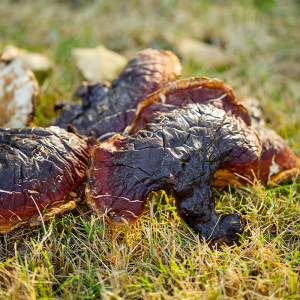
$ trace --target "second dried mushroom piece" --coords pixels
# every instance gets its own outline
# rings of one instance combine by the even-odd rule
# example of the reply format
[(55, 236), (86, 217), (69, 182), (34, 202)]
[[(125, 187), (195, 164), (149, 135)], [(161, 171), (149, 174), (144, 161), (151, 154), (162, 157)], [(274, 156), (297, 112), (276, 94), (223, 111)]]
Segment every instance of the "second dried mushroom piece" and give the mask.
[(177, 79), (181, 72), (181, 65), (179, 60), (176, 55), (169, 51), (162, 51), (151, 49), (147, 49), (138, 52), (128, 64), (120, 75), (108, 87), (105, 83), (89, 84), (85, 83), (78, 89), (77, 93), (82, 99), (82, 105), (76, 104), (69, 104), (63, 107), (61, 114), (54, 122), (54, 125), (64, 128), (69, 124), (75, 127), (79, 134), (83, 134), (89, 136), (93, 136), (100, 141), (104, 141), (116, 133), (122, 133), (127, 126), (131, 124), (135, 117), (135, 111), (138, 103), (145, 100), (147, 96), (161, 87), (168, 82)]
[(244, 228), (244, 220), (240, 215), (236, 214), (219, 217), (214, 210), (215, 204), (212, 188), (213, 177), (221, 162), (232, 162), (236, 164), (248, 164), (260, 155), (261, 147), (257, 134), (240, 118), (229, 114), (224, 110), (207, 103), (188, 105), (184, 108), (163, 114), (134, 135), (125, 137), (116, 135), (107, 141), (93, 148), (90, 154), (90, 163), (87, 171), (88, 183), (86, 189), (87, 202), (97, 215), (104, 215), (112, 222), (118, 224), (132, 223), (142, 215), (147, 197), (150, 192), (163, 189), (172, 193), (177, 201), (178, 211), (181, 217), (199, 236), (207, 241), (233, 243), (237, 241)]
[(88, 162), (88, 153), (91, 146), (95, 144), (95, 140), (84, 138), (74, 133), (74, 129), (69, 127), (70, 132), (57, 127), (39, 128), (38, 126), (18, 129), (0, 129), (0, 234), (6, 233), (22, 226), (34, 226), (56, 215), (75, 208), (82, 199), (86, 177), (85, 173)]

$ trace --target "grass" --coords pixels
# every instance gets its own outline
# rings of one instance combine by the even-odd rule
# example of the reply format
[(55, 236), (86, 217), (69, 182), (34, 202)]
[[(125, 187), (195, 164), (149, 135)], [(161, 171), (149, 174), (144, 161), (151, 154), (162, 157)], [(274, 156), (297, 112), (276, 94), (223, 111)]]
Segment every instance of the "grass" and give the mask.
[[(178, 217), (174, 200), (163, 192), (153, 194), (143, 217), (131, 227), (112, 227), (97, 217), (83, 204), (74, 211), (36, 228), (18, 230), (0, 237), (0, 299), (203, 299), (300, 299), (300, 187), (297, 183), (269, 189), (257, 182), (252, 186), (241, 188), (229, 187), (215, 190), (217, 213), (245, 212), (247, 216), (248, 224), (239, 247), (224, 246), (220, 249), (212, 249), (200, 242), (197, 237)], [(82, 79), (71, 56), (72, 47), (93, 47), (101, 43), (129, 57), (136, 51), (148, 47), (176, 50), (175, 41), (184, 36), (204, 40), (212, 38), (218, 41), (237, 58), (237, 63), (227, 68), (219, 69), (209, 69), (194, 61), (183, 60), (183, 77), (200, 76), (219, 77), (233, 87), (237, 98), (247, 96), (256, 97), (261, 101), (270, 126), (283, 136), (300, 157), (300, 97), (299, 72), (293, 75), (289, 68), (290, 64), (300, 69), (299, 1), (252, 0), (186, 1), (157, 0), (145, 1), (74, 1), (76, 5), (69, 1), (40, 0), (16, 1), (2, 0), (0, 8), (0, 45), (11, 44), (46, 54), (56, 62), (54, 70), (46, 74), (37, 74), (41, 90), (35, 125), (47, 126), (55, 114), (53, 107), (54, 101), (71, 100)]]

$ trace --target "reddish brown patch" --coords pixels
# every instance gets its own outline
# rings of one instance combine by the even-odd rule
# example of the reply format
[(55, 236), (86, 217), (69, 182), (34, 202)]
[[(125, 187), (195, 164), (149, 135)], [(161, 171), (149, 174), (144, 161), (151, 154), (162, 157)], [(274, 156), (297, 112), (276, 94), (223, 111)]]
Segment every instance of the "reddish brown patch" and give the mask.
[(225, 163), (221, 165), (215, 175), (213, 183), (216, 186), (221, 186), (231, 184), (244, 185), (255, 180), (255, 178), (259, 179), (262, 183), (266, 183), (269, 185), (278, 184), (285, 180), (289, 180), (298, 173), (300, 173), (300, 160), (280, 136), (275, 132), (273, 130), (262, 127), (258, 131), (262, 144), (262, 152), (260, 157), (250, 164), (243, 166)]
[(146, 100), (138, 105), (137, 116), (129, 133), (133, 134), (145, 127), (146, 124), (153, 122), (153, 120), (161, 114), (183, 106), (187, 104), (197, 103), (201, 104), (211, 102), (216, 108), (221, 108), (242, 119), (247, 125), (251, 125), (251, 116), (245, 107), (237, 102), (232, 90), (229, 86), (219, 79), (210, 79), (206, 77), (193, 77), (191, 78), (183, 79), (168, 83), (164, 87), (150, 95)]
[(72, 133), (69, 133), (62, 129), (55, 127), (46, 128), (31, 127), (33, 128), (14, 129), (10, 130), (0, 129), (0, 159), (1, 163), (0, 174), (0, 233), (4, 233), (21, 226), (32, 226), (64, 211), (74, 208), (76, 203), (81, 201), (83, 186), (86, 177), (85, 173), (88, 162), (88, 143)]

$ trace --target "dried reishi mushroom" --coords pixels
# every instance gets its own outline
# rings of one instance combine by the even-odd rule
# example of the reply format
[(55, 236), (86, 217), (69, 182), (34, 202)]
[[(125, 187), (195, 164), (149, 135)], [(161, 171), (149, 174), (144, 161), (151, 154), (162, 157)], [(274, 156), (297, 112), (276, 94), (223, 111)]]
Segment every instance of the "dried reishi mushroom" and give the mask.
[(287, 145), (283, 139), (272, 130), (266, 128), (264, 123), (262, 111), (257, 100), (249, 98), (243, 101), (242, 105), (236, 101), (231, 88), (219, 79), (211, 79), (204, 77), (200, 78), (191, 78), (178, 80), (168, 84), (148, 97), (145, 101), (139, 104), (136, 118), (129, 133), (134, 134), (151, 122), (157, 117), (164, 112), (170, 111), (189, 103), (210, 103), (215, 106), (224, 109), (227, 113), (232, 114), (243, 119), (250, 126), (252, 116), (252, 127), (259, 133), (262, 144), (262, 153), (259, 159), (248, 165), (221, 164), (214, 178), (213, 183), (216, 186), (221, 186), (229, 184), (245, 185), (256, 177), (264, 183), (273, 184), (278, 184), (283, 181), (296, 176), (300, 168), (300, 160)]
[(220, 165), (219, 169), (216, 173), (213, 183), (216, 186), (221, 186), (229, 184), (244, 185), (255, 180), (255, 178), (259, 179), (262, 183), (266, 183), (270, 186), (280, 183), (285, 180), (289, 180), (300, 173), (300, 160), (282, 138), (273, 130), (266, 128), (263, 119), (263, 114), (258, 101), (255, 99), (250, 98), (242, 103), (248, 108), (252, 116), (253, 123), (252, 126), (258, 133), (260, 137), (262, 145), (262, 152), (259, 158), (250, 164), (243, 166), (225, 163)]
[(238, 234), (243, 233), (244, 221), (240, 215), (228, 215), (220, 218), (214, 210), (215, 204), (212, 189), (212, 179), (221, 162), (232, 162), (238, 164), (248, 164), (260, 155), (261, 147), (260, 142), (255, 131), (248, 127), (244, 120), (229, 114), (208, 102), (204, 104), (195, 104), (163, 114), (134, 135), (125, 137), (117, 135), (91, 150), (89, 167), (87, 171), (88, 183), (86, 189), (86, 198), (89, 205), (97, 214), (106, 216), (112, 222), (118, 224), (132, 223), (142, 215), (146, 198), (150, 192), (163, 189), (172, 193), (176, 200), (179, 213), (183, 220), (203, 238), (207, 241), (233, 243), (238, 240)]
[(58, 214), (75, 208), (76, 204), (81, 201), (81, 197), (83, 193), (83, 183), (86, 178), (85, 173), (88, 162), (88, 153), (90, 146), (94, 144), (93, 140), (87, 140), (75, 134), (57, 127), (42, 128), (34, 127), (19, 129), (0, 129), (0, 233), (5, 233), (21, 226), (33, 226)]
[(187, 104), (197, 103), (202, 104), (209, 103), (218, 108), (224, 109), (228, 114), (232, 114), (244, 120), (247, 125), (251, 125), (251, 118), (247, 109), (236, 101), (232, 90), (229, 86), (219, 79), (216, 78), (212, 79), (205, 77), (194, 77), (178, 80), (167, 84), (162, 88), (149, 96), (146, 100), (138, 105), (137, 114), (136, 118), (129, 133), (133, 134), (144, 128), (146, 124), (153, 122), (153, 120), (161, 114), (181, 107)]
[(138, 103), (145, 100), (147, 96), (161, 87), (168, 82), (177, 79), (181, 72), (181, 65), (179, 60), (171, 51), (163, 51), (147, 49), (137, 53), (134, 57), (128, 64), (122, 73), (115, 79), (109, 88), (105, 83), (91, 84), (84, 83), (78, 90), (78, 94), (82, 99), (82, 105), (66, 105), (62, 110), (60, 117), (56, 120), (54, 124), (64, 128), (67, 124), (71, 124), (77, 129), (78, 133), (95, 137), (99, 140), (105, 140), (114, 134), (123, 132), (126, 127), (131, 124), (135, 117), (135, 110)]
[(38, 93), (39, 92), (37, 80), (32, 72), (23, 66), (22, 62), (18, 59), (10, 60), (2, 60), (0, 54), (0, 127), (11, 127), (18, 128), (28, 126), (32, 121), (35, 114), (35, 104)]

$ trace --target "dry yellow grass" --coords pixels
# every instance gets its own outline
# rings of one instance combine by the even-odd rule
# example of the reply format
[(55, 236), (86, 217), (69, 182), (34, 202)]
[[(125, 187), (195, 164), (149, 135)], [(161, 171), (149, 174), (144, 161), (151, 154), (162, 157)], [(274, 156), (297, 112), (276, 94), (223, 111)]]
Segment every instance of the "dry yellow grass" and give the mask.
[(291, 200), (290, 195), (286, 196), (274, 191), (269, 192), (257, 187), (256, 195), (243, 190), (237, 190), (237, 194), (225, 193), (221, 198), (218, 208), (219, 212), (232, 212), (241, 206), (248, 212), (249, 224), (240, 247), (213, 249), (199, 242), (198, 238), (183, 224), (177, 214), (173, 200), (157, 194), (144, 217), (133, 226), (113, 228), (107, 225), (101, 220), (97, 219), (83, 206), (74, 213), (39, 228), (31, 230), (20, 230), (4, 237), (1, 242), (0, 295), (13, 299), (60, 298), (83, 298), (87, 299), (101, 296), (105, 299), (172, 299), (199, 299), (203, 297), (210, 299), (274, 299), (285, 297), (296, 299), (299, 295), (299, 230), (295, 232), (300, 220), (299, 195)]
[[(0, 299), (208, 299), (300, 299), (300, 199), (299, 185), (295, 184), (269, 190), (257, 182), (248, 188), (229, 188), (215, 190), (218, 213), (245, 212), (249, 221), (240, 246), (211, 249), (200, 241), (177, 215), (174, 200), (163, 193), (155, 193), (146, 213), (137, 223), (129, 227), (114, 228), (94, 216), (84, 204), (73, 212), (33, 229), (21, 229), (0, 237)], [(224, 45), (227, 51), (236, 56), (237, 62), (229, 68), (220, 70), (207, 69), (194, 61), (183, 61), (183, 77), (204, 75), (223, 79), (233, 87), (238, 98), (246, 95), (259, 98), (270, 121), (270, 126), (286, 138), (290, 146), (300, 155), (300, 113), (299, 56), (300, 36), (299, 1), (277, 1), (273, 0), (233, 1), (174, 1), (168, 0), (132, 1), (80, 1), (85, 3), (74, 7), (68, 1), (40, 0), (17, 1), (1, 0), (0, 11), (0, 45), (11, 44), (49, 55), (57, 63), (55, 69), (47, 74), (37, 74), (41, 90), (36, 124), (46, 126), (54, 115), (53, 104), (55, 100), (71, 100), (76, 89), (82, 79), (75, 67), (71, 55), (72, 47), (93, 47), (101, 43), (112, 49), (129, 56), (141, 48), (152, 47), (174, 50), (174, 42), (182, 36), (203, 40), (212, 39)]]

